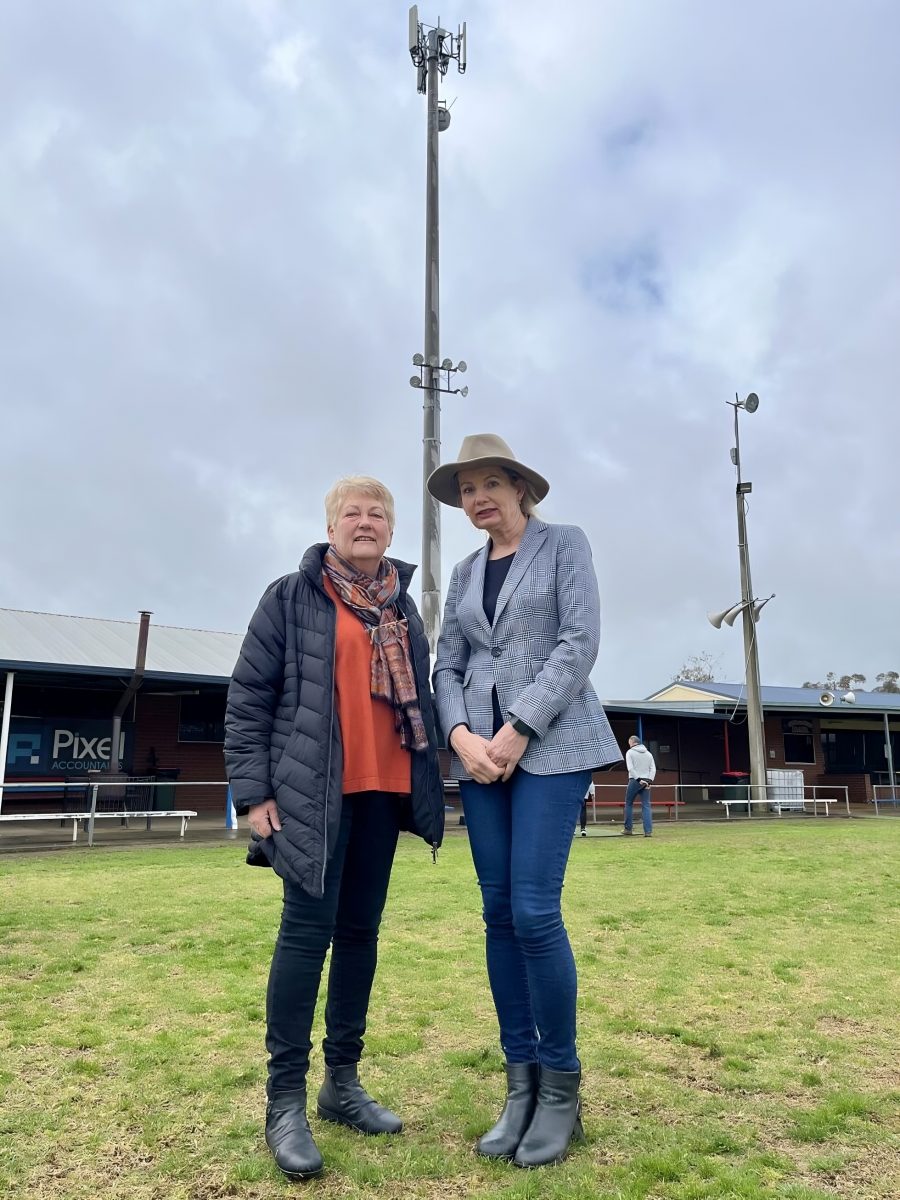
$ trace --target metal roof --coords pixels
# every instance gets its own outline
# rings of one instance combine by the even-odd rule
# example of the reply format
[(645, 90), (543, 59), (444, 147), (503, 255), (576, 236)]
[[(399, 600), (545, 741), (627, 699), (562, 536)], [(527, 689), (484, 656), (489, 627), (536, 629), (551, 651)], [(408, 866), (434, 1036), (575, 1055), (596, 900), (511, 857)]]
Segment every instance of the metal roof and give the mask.
[(603, 708), (607, 715), (630, 715), (674, 717), (725, 721), (729, 719), (729, 714), (715, 711), (714, 702), (696, 702), (674, 701), (670, 702), (656, 701), (603, 701)]
[[(844, 690), (839, 688), (827, 689), (762, 685), (760, 689), (762, 706), (767, 709), (791, 709), (810, 708), (818, 710), (829, 707), (832, 712), (873, 711), (900, 711), (900, 694), (862, 691), (854, 688), (855, 704), (841, 702), (840, 697)], [(697, 706), (714, 703), (718, 697), (721, 701), (739, 701), (742, 706), (746, 704), (745, 686), (738, 683), (695, 683), (691, 681), (675, 681), (670, 686), (679, 684), (709, 695), (710, 701), (697, 701)], [(668, 701), (653, 699), (649, 703), (679, 707), (692, 706), (694, 702), (681, 700)], [(831, 690), (836, 698), (832, 706), (820, 705), (820, 696), (824, 690)], [(652, 693), (657, 699), (664, 688)]]
[[(92, 618), (6, 609), (0, 609), (0, 669), (44, 672), (53, 670), (82, 674), (130, 674), (134, 669), (139, 622)], [(242, 643), (243, 634), (187, 629), (157, 625), (150, 622), (146, 661), (146, 677), (226, 683), (230, 677)]]

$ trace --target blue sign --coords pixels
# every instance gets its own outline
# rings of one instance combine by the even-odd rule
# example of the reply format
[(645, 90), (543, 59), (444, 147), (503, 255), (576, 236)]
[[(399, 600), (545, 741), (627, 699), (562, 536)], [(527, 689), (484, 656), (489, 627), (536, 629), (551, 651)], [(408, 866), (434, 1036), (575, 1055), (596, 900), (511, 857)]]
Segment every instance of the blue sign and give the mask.
[[(11, 717), (6, 763), (7, 775), (75, 775), (92, 771), (109, 770), (111, 731), (111, 720), (68, 718), (54, 718), (36, 719)], [(130, 770), (134, 737), (133, 722), (122, 726), (118, 758), (125, 769)]]

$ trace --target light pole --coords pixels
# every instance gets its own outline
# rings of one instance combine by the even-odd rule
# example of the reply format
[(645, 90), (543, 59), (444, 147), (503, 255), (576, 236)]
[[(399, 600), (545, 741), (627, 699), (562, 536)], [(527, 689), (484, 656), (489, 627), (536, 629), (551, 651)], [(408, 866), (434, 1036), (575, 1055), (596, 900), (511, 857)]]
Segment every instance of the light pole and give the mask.
[(422, 586), (422, 617), (431, 652), (435, 653), (440, 621), (440, 514), (438, 501), (426, 490), (425, 481), (440, 464), (440, 392), (450, 390), (440, 386), (441, 365), (439, 342), (439, 178), (438, 135), (450, 125), (450, 112), (439, 99), (439, 79), (445, 75), (452, 59), (456, 59), (460, 74), (466, 70), (466, 24), (462, 23), (456, 36), (438, 26), (428, 26), (418, 20), (417, 4), (409, 9), (409, 51), (417, 72), (417, 90), (427, 96), (425, 293), (424, 355), (419, 355), (424, 375), (416, 385), (424, 388), (423, 471)]
[(731, 452), (732, 461), (737, 471), (736, 500), (741, 586), (741, 602), (720, 614), (709, 614), (709, 621), (719, 629), (723, 622), (731, 625), (739, 612), (742, 616), (746, 681), (748, 741), (750, 758), (751, 800), (764, 800), (766, 796), (766, 752), (761, 694), (756, 626), (761, 608), (773, 597), (760, 601), (753, 597), (746, 520), (746, 496), (752, 492), (752, 483), (742, 480), (740, 454), (738, 414), (740, 410), (753, 414), (759, 406), (758, 395), (751, 393), (742, 402), (736, 393), (734, 402), (727, 402), (734, 410), (735, 445)]

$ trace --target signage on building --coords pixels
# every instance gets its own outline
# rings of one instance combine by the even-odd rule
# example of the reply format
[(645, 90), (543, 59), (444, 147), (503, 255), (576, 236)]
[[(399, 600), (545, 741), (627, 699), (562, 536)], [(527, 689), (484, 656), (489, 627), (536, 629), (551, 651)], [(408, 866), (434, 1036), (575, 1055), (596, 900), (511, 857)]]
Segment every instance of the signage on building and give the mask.
[(784, 719), (782, 722), (783, 732), (798, 735), (812, 735), (814, 731), (813, 722), (809, 720), (801, 719)]
[[(91, 771), (110, 770), (111, 720), (84, 720), (76, 718), (21, 718), (11, 717), (6, 769), (8, 775), (81, 775)], [(130, 770), (133, 747), (133, 723), (122, 724), (118, 758), (125, 770)]]

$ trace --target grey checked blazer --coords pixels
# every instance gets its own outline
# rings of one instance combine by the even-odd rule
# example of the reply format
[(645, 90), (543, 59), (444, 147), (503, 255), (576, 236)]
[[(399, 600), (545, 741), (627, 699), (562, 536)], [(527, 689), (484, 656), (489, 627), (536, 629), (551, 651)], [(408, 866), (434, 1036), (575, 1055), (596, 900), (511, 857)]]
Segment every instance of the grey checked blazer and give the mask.
[[(438, 709), (445, 735), (461, 722), (488, 740), (493, 734), (492, 688), (496, 687), (501, 711), (506, 719), (517, 717), (536, 732), (518, 765), (532, 774), (543, 775), (598, 768), (623, 758), (588, 677), (598, 653), (600, 626), (599, 597), (589, 544), (583, 530), (573, 526), (547, 524), (531, 516), (497, 601), (493, 626), (489, 625), (482, 603), (488, 545), (456, 565), (449, 585), (433, 678)], [(457, 755), (452, 755), (451, 778), (468, 779)]]

